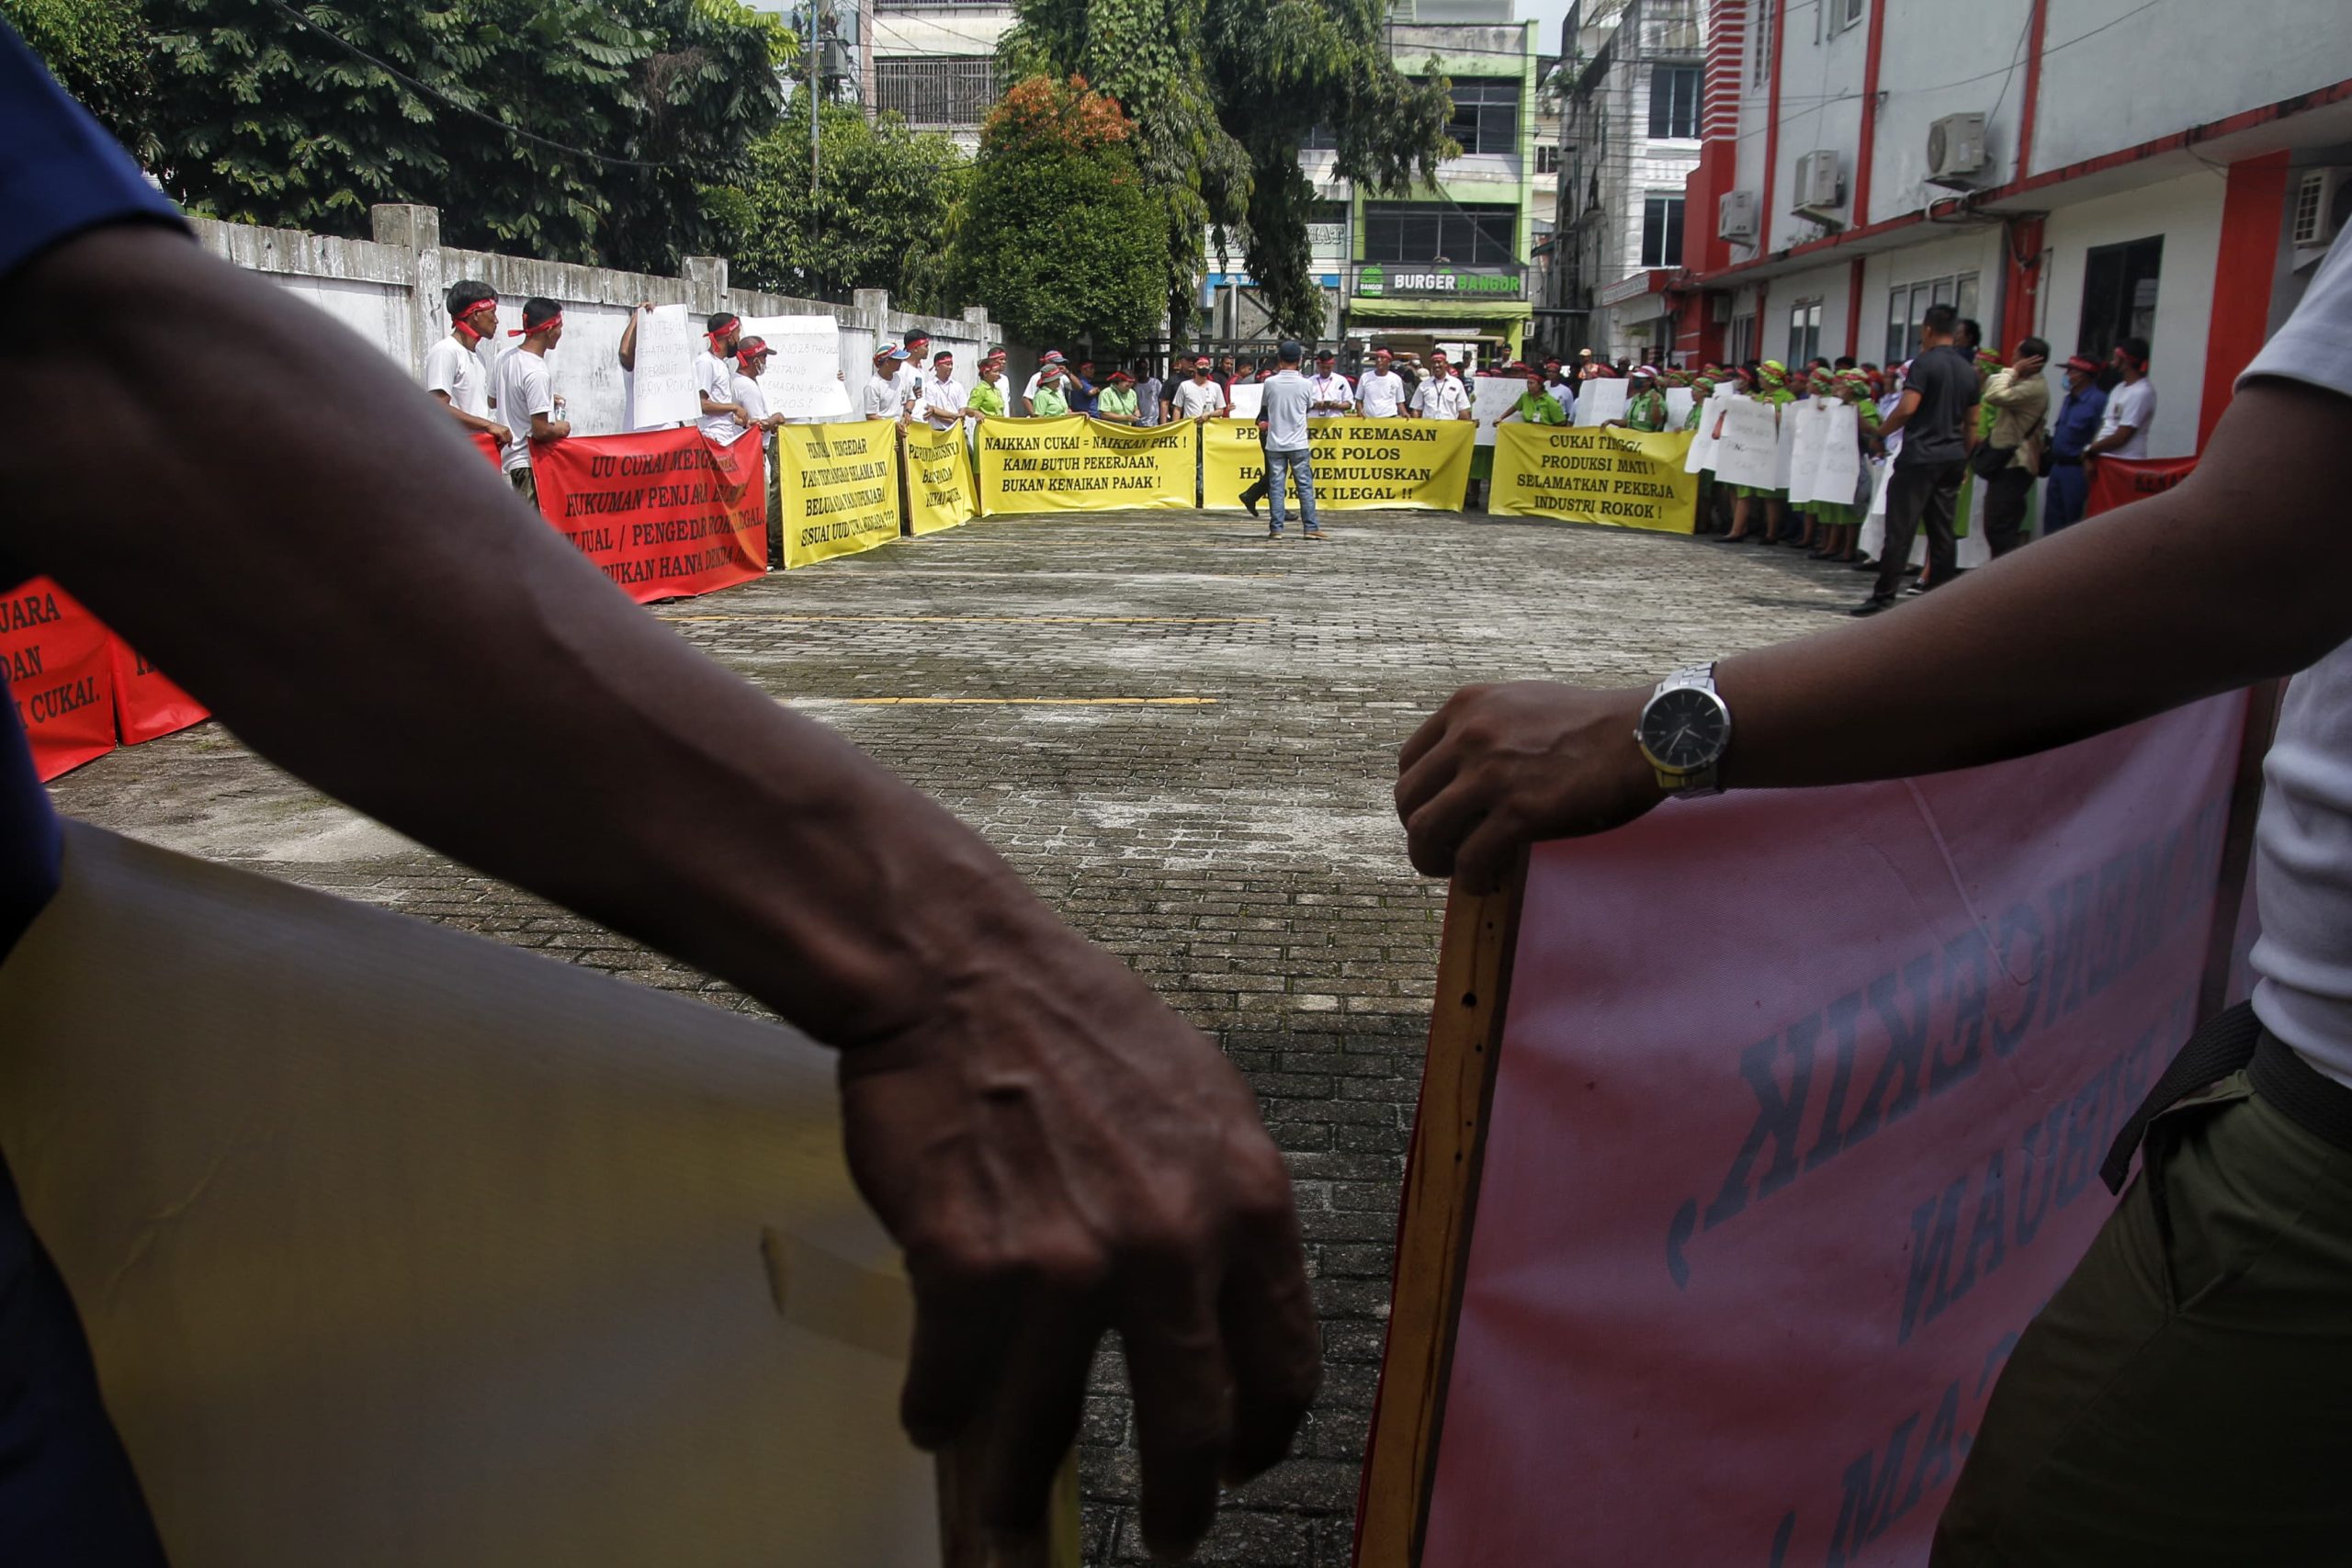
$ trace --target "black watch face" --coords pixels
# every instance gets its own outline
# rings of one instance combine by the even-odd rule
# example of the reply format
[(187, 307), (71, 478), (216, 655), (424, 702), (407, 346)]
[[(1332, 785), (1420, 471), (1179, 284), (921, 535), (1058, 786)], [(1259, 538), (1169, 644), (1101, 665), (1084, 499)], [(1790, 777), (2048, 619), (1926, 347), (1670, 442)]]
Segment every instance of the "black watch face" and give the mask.
[(1710, 693), (1701, 688), (1688, 687), (1667, 691), (1649, 703), (1640, 723), (1640, 739), (1653, 761), (1675, 772), (1700, 771), (1716, 761), (1727, 742), (1728, 716), (1723, 705)]

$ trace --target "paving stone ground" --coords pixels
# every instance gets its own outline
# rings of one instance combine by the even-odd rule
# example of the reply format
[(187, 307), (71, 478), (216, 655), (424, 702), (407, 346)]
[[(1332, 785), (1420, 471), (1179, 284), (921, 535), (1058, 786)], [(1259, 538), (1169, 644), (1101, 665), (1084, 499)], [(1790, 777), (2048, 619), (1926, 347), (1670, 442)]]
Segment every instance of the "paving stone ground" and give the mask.
[[(1124, 513), (989, 521), (652, 611), (712, 656), (865, 747), (985, 834), (1069, 921), (1122, 955), (1250, 1074), (1296, 1179), (1323, 1318), (1328, 1381), (1295, 1457), (1230, 1500), (1201, 1561), (1240, 1568), (1334, 1568), (1348, 1562), (1354, 1498), (1386, 1315), (1392, 1235), (1438, 940), (1442, 892), (1411, 874), (1389, 802), (1395, 750), (1422, 716), (1460, 683), (1531, 674), (1600, 684), (1645, 681), (1679, 664), (1825, 627), (1860, 593), (1859, 577), (1776, 550), (1472, 515), (1359, 512), (1329, 514), (1330, 541), (1270, 543), (1240, 516)], [(62, 808), (113, 829), (491, 935), (567, 960), (748, 1010), (749, 999), (573, 917), (459, 867), (333, 804), (208, 726), (103, 759), (57, 784)], [(1081, 1440), (1087, 1563), (1144, 1562), (1135, 1521), (1136, 1471), (1118, 1363), (1105, 1353)]]

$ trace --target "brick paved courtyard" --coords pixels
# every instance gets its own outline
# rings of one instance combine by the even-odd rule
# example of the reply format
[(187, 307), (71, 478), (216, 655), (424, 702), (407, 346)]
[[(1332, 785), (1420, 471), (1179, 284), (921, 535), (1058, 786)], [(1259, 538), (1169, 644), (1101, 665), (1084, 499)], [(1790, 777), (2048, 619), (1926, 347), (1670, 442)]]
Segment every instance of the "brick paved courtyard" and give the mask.
[[(1325, 1324), (1326, 1388), (1296, 1457), (1230, 1502), (1201, 1560), (1233, 1565), (1343, 1565), (1385, 1313), (1391, 1241), (1442, 897), (1410, 873), (1388, 800), (1396, 749), (1423, 715), (1460, 682), (1530, 673), (1604, 684), (1645, 680), (1679, 662), (1821, 628), (1860, 595), (1860, 577), (1774, 551), (1471, 515), (1332, 513), (1330, 543), (1271, 543), (1241, 517), (1142, 513), (993, 521), (654, 611), (713, 656), (859, 743), (984, 833), (1079, 928), (1118, 952), (1250, 1072), (1297, 1180)], [(749, 1008), (730, 991), (426, 852), (318, 796), (210, 726), (106, 758), (58, 782), (62, 807), (104, 827), (466, 928), (639, 981)], [(1117, 1365), (1106, 1357), (1082, 1438), (1088, 1563), (1144, 1562), (1133, 1518), (1135, 1475)]]

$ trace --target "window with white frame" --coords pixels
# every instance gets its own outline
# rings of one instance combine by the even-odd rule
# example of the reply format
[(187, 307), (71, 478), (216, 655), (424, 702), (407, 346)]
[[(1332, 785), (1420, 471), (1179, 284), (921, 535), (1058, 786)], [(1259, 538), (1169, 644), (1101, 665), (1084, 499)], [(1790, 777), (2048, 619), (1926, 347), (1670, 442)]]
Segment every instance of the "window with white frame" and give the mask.
[(1756, 45), (1752, 64), (1751, 85), (1765, 85), (1769, 76), (1772, 36), (1778, 0), (1755, 0), (1755, 24), (1749, 30)]
[(1540, 141), (1536, 147), (1536, 174), (1541, 175), (1555, 174), (1559, 167), (1559, 148), (1555, 144)]
[(1819, 355), (1823, 309), (1823, 299), (1795, 301), (1791, 308), (1785, 363), (1793, 370), (1804, 366)]
[(1752, 313), (1735, 316), (1730, 323), (1727, 337), (1727, 362), (1735, 366), (1743, 364), (1755, 355), (1757, 317)]
[(1697, 139), (1699, 135), (1702, 70), (1696, 65), (1657, 64), (1652, 70), (1648, 105), (1648, 135), (1655, 139)]
[(1979, 291), (1977, 273), (1968, 272), (1894, 285), (1890, 288), (1884, 363), (1896, 365), (1917, 354), (1921, 342), (1921, 324), (1928, 309), (1935, 304), (1951, 304), (1959, 317), (1973, 318), (1977, 314)]
[(1641, 266), (1647, 268), (1679, 267), (1682, 258), (1684, 197), (1680, 195), (1652, 194), (1645, 197), (1642, 238)]
[(1842, 30), (1860, 24), (1865, 18), (1867, 0), (1826, 0), (1832, 30)]

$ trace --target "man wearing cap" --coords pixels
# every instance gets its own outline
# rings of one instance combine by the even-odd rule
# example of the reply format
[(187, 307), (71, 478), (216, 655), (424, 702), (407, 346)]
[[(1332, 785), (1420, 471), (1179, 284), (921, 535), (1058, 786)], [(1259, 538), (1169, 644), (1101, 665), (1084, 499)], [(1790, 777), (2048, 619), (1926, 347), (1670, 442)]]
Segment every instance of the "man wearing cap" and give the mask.
[(2083, 450), (2086, 460), (2108, 456), (2134, 460), (2149, 456), (2148, 434), (2156, 408), (2155, 391), (2148, 379), (2149, 344), (2143, 337), (2127, 337), (2115, 346), (2111, 361), (2121, 378), (2109, 392), (2099, 436)]
[(1035, 397), (1047, 367), (1061, 367), (1066, 360), (1059, 350), (1049, 350), (1040, 358), (1038, 369), (1028, 380), (1022, 393), (1020, 412), (1034, 416)]
[(1348, 378), (1337, 371), (1335, 351), (1326, 348), (1316, 355), (1317, 372), (1310, 381), (1309, 416), (1329, 418), (1341, 417), (1351, 412), (1356, 405), (1356, 393)]
[(874, 353), (871, 374), (862, 392), (861, 408), (862, 417), (867, 421), (890, 420), (904, 423), (907, 405), (899, 389), (896, 372), (908, 361), (907, 351), (896, 344), (886, 343)]
[(496, 297), (487, 285), (462, 279), (449, 288), (445, 299), (452, 322), (451, 332), (430, 345), (424, 358), (424, 383), (429, 392), (447, 407), (461, 427), (488, 434), (503, 447), (510, 442), (510, 431), (489, 413), (487, 377), (477, 353), (478, 345), (496, 329)]
[(1305, 537), (1321, 538), (1314, 491), (1307, 421), (1313, 392), (1308, 381), (1299, 374), (1305, 350), (1297, 342), (1285, 340), (1280, 346), (1278, 373), (1264, 384), (1259, 426), (1264, 446), (1267, 493), (1270, 506), (1269, 538), (1279, 538), (1284, 531), (1286, 491), (1292, 481), (1296, 485)]
[(1171, 415), (1175, 419), (1206, 420), (1223, 415), (1229, 403), (1223, 389), (1212, 377), (1213, 361), (1204, 353), (1193, 361), (1192, 378), (1176, 387), (1170, 400)]
[(1665, 429), (1667, 414), (1664, 394), (1657, 389), (1657, 373), (1655, 367), (1646, 365), (1636, 367), (1632, 373), (1624, 417), (1605, 423), (1642, 432), (1659, 432)]
[(536, 504), (536, 483), (531, 466), (531, 442), (560, 440), (571, 434), (569, 423), (554, 417), (559, 409), (544, 356), (560, 339), (563, 325), (560, 306), (552, 299), (536, 297), (524, 304), (522, 327), (509, 332), (523, 340), (498, 361), (497, 400), (512, 434), (501, 463), (515, 491)]
[(1359, 414), (1368, 418), (1391, 418), (1399, 416), (1406, 393), (1405, 384), (1393, 367), (1393, 356), (1387, 348), (1377, 348), (1373, 353), (1373, 367), (1360, 378), (1357, 388)]
[(2049, 479), (2044, 495), (2043, 531), (2045, 537), (2082, 519), (2086, 500), (2087, 476), (2083, 455), (2102, 428), (2108, 394), (2098, 383), (2098, 366), (2095, 360), (2079, 355), (2066, 360), (2064, 370), (2067, 391), (2052, 428)]
[(707, 353), (696, 357), (695, 369), (701, 412), (697, 424), (703, 434), (722, 443), (732, 440), (749, 422), (732, 400), (733, 358), (739, 344), (741, 321), (734, 313), (722, 311), (707, 318)]
[(1091, 416), (1106, 423), (1134, 425), (1138, 423), (1139, 400), (1134, 387), (1133, 374), (1123, 368), (1114, 368), (1110, 374), (1107, 383), (1097, 395)]
[(955, 378), (952, 351), (942, 349), (933, 355), (931, 376), (923, 381), (916, 403), (917, 411), (933, 431), (943, 433), (954, 427), (962, 418), (969, 401), (965, 389)]
[(774, 430), (784, 423), (783, 415), (770, 413), (759, 378), (774, 351), (760, 337), (741, 337), (737, 344), (736, 367), (730, 378), (730, 398), (742, 412), (744, 423), (718, 439), (727, 445), (753, 430), (763, 432)]
[(1470, 394), (1459, 377), (1453, 373), (1442, 350), (1437, 350), (1430, 355), (1430, 373), (1414, 393), (1408, 408), (1414, 417), (1444, 420), (1474, 420)]

